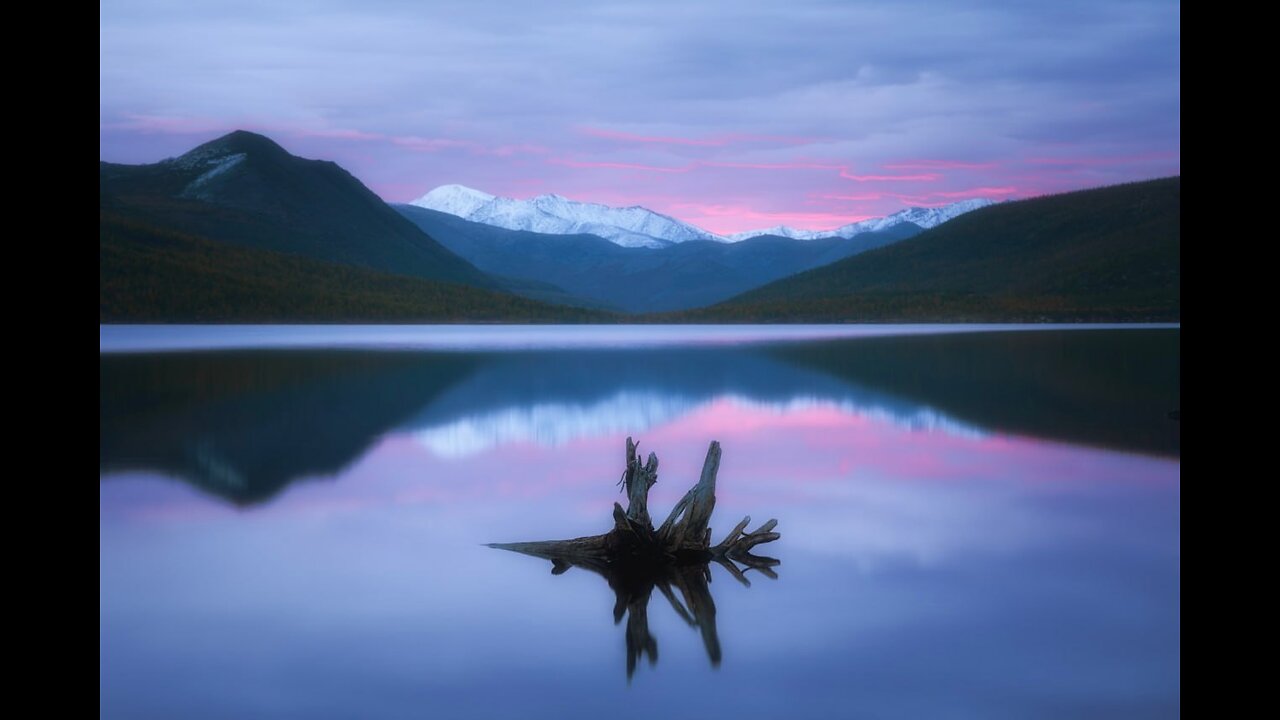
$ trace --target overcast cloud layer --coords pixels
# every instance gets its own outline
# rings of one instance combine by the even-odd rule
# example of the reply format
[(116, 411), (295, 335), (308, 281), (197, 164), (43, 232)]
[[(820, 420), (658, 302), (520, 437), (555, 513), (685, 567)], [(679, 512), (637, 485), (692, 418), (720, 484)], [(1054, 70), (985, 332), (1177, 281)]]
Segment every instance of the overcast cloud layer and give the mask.
[(408, 201), (443, 183), (458, 183), (517, 198), (549, 192), (609, 204), (641, 204), (722, 233), (781, 224), (818, 229), (893, 212), (907, 205), (937, 205), (975, 196), (1004, 199), (1180, 173), (1180, 8), (1178, 2), (1031, 2), (734, 0), (659, 2), (299, 1), (276, 2), (117, 0), (101, 5), (100, 126), (102, 160), (151, 163), (238, 127), (264, 132), (298, 155), (336, 160), (389, 201)]

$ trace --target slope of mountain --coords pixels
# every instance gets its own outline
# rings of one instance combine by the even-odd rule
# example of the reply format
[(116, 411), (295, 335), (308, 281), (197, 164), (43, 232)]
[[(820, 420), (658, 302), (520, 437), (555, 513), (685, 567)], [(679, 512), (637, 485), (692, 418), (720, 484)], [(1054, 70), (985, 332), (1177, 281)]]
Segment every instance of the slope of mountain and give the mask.
[(691, 225), (639, 206), (616, 208), (600, 204), (573, 201), (558, 195), (541, 195), (525, 201), (491, 195), (460, 185), (444, 185), (413, 201), (410, 205), (458, 216), (468, 220), (511, 230), (521, 230), (549, 234), (592, 234), (624, 247), (643, 247), (658, 248), (693, 240), (723, 241), (720, 237)]
[(973, 211), (900, 243), (796, 275), (746, 293), (720, 305), (680, 316), (684, 320), (849, 321), (1178, 320), (1180, 303), (1180, 177), (1172, 177), (1005, 203)]
[[(921, 231), (911, 223), (900, 223), (882, 231), (864, 233), (855, 237), (802, 241), (779, 237), (757, 237), (737, 244), (694, 240), (658, 248), (621, 246), (593, 234), (549, 234), (505, 229), (462, 219), (453, 214), (401, 204), (393, 207), (431, 236), (485, 272), (496, 276), (548, 282), (577, 297), (629, 312), (660, 312), (698, 307), (717, 302), (779, 278), (906, 238)], [(467, 206), (465, 196), (456, 194), (454, 206)]]
[(809, 240), (833, 237), (849, 238), (865, 232), (882, 231), (903, 223), (910, 223), (925, 229), (933, 228), (962, 214), (993, 204), (993, 201), (983, 198), (974, 198), (935, 208), (910, 207), (888, 216), (860, 221), (829, 230), (809, 231), (782, 226), (766, 229), (741, 232), (726, 237), (734, 242), (763, 235), (771, 235), (803, 240)]
[(149, 165), (100, 164), (100, 202), (103, 210), (118, 218), (215, 241), (280, 252), (403, 275), (490, 288), (499, 284), (430, 238), (387, 206), (382, 200), (335, 163), (295, 157), (265, 136), (238, 130), (200, 146), (179, 157)]
[(486, 322), (609, 321), (608, 314), (546, 304), (491, 290), (383, 272), (286, 253), (235, 245), (152, 226), (132, 217), (121, 217), (104, 208), (100, 218), (100, 322)]

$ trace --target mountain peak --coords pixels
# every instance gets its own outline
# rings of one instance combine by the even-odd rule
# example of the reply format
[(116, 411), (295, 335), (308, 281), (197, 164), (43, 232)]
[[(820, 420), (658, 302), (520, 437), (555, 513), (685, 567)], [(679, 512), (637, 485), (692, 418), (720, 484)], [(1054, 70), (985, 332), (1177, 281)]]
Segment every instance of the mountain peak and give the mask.
[(409, 204), (417, 206), (464, 217), (495, 199), (493, 195), (459, 184), (448, 184), (437, 187)]
[(777, 235), (790, 238), (808, 240), (835, 237), (850, 238), (861, 233), (885, 230), (903, 223), (912, 223), (924, 229), (932, 228), (965, 213), (994, 204), (992, 200), (985, 198), (971, 198), (943, 206), (930, 208), (918, 207), (909, 207), (884, 217), (873, 218), (845, 225), (832, 230), (820, 231), (799, 230), (785, 226), (737, 233), (729, 236), (732, 241), (738, 241), (762, 235)]
[(215, 166), (231, 166), (247, 157), (264, 158), (287, 158), (291, 156), (285, 149), (266, 136), (243, 130), (237, 130), (202, 144), (182, 155), (169, 161), (184, 169), (192, 169), (196, 168), (209, 169)]
[(461, 196), (482, 198), (486, 200), (492, 200), (494, 196), (477, 189), (472, 188), (461, 184), (445, 184), (434, 189), (422, 197)]
[(617, 208), (601, 204), (576, 201), (557, 194), (544, 194), (525, 200), (494, 196), (457, 185), (446, 185), (435, 189), (409, 204), (450, 214), (472, 221), (513, 230), (525, 230), (549, 234), (593, 234), (622, 246), (658, 248), (690, 240), (723, 240), (717, 236), (689, 224), (638, 206)]
[(287, 151), (273, 140), (263, 135), (244, 130), (236, 130), (198, 146), (185, 155), (190, 155), (203, 152), (207, 154), (213, 151), (225, 155), (241, 153), (252, 154), (288, 155)]

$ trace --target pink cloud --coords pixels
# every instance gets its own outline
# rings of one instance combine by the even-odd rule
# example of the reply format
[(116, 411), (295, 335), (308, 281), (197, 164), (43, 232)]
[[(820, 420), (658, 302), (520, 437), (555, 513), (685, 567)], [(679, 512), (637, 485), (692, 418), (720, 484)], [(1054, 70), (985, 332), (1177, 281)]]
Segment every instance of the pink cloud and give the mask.
[(1137, 164), (1150, 162), (1178, 160), (1178, 154), (1170, 152), (1160, 152), (1137, 155), (1107, 156), (1073, 156), (1051, 157), (1029, 157), (1025, 159), (1026, 163), (1037, 165), (1076, 166), (1077, 167), (1092, 167)]
[(499, 145), (488, 150), (488, 154), (499, 157), (507, 157), (518, 154), (524, 154), (545, 155), (551, 152), (550, 148), (541, 145), (526, 143), (519, 144)]
[(708, 167), (773, 170), (807, 170), (811, 169), (824, 170), (837, 170), (843, 173), (849, 169), (847, 165), (817, 162), (799, 161), (795, 162), (755, 163), (719, 161), (705, 161), (705, 162), (694, 163)]
[(823, 193), (812, 196), (821, 199), (862, 202), (880, 201), (887, 198), (891, 199), (902, 200), (909, 197), (908, 195), (884, 191), (876, 191), (876, 192), (852, 194), (853, 195), (838, 193)]
[(993, 162), (979, 163), (973, 163), (944, 160), (933, 160), (921, 159), (882, 164), (883, 168), (887, 170), (920, 170), (943, 169), (965, 169), (969, 170), (990, 169), (997, 167), (997, 163)]
[(186, 116), (172, 116), (137, 114), (124, 114), (124, 120), (99, 124), (102, 129), (125, 130), (146, 133), (181, 134), (196, 134), (219, 131), (227, 127), (226, 122), (212, 119)]
[(654, 136), (646, 136), (623, 132), (597, 128), (586, 127), (580, 129), (580, 133), (594, 137), (636, 143), (672, 144), (677, 145), (702, 146), (722, 146), (728, 143), (725, 138), (689, 138)]
[(844, 194), (821, 194), (814, 196), (822, 199), (863, 202), (876, 201), (888, 198), (904, 203), (921, 206), (936, 206), (949, 204), (959, 199), (1024, 195), (1035, 192), (1020, 189), (1013, 186), (1002, 186), (998, 187), (981, 187), (950, 191), (940, 190), (921, 193), (898, 193), (885, 191), (850, 195)]
[(748, 143), (767, 143), (783, 145), (802, 145), (817, 141), (818, 138), (787, 136), (741, 134), (725, 134), (699, 138), (690, 138), (670, 136), (650, 136), (600, 128), (584, 127), (579, 129), (580, 133), (593, 137), (620, 141), (626, 143), (659, 144), (711, 147), (723, 147), (731, 144)]
[(303, 137), (335, 139), (343, 140), (374, 141), (386, 140), (387, 136), (380, 134), (351, 129), (322, 129), (318, 130), (305, 130), (295, 131), (294, 134)]
[(530, 143), (510, 143), (491, 146), (472, 139), (444, 137), (424, 137), (413, 135), (391, 135), (350, 128), (314, 128), (250, 122), (232, 122), (195, 117), (130, 114), (121, 121), (101, 123), (102, 129), (127, 130), (136, 132), (180, 135), (228, 132), (234, 129), (245, 129), (278, 137), (363, 142), (380, 142), (417, 152), (437, 152), (449, 150), (462, 150), (474, 155), (509, 157), (521, 154), (540, 155), (552, 152), (547, 147)]
[(653, 166), (634, 163), (616, 162), (602, 162), (580, 161), (554, 157), (547, 160), (549, 164), (561, 165), (568, 167), (590, 169), (611, 169), (638, 170), (650, 172), (673, 173), (685, 173), (694, 169), (694, 164), (683, 166), (673, 167)]
[(858, 175), (850, 173), (845, 170), (841, 170), (840, 177), (859, 182), (877, 181), (890, 182), (931, 182), (936, 181), (942, 178), (941, 174), (931, 173), (911, 175)]
[(388, 138), (391, 143), (411, 150), (423, 152), (435, 152), (440, 150), (458, 148), (473, 150), (481, 148), (479, 144), (472, 141), (447, 138), (426, 138), (415, 136), (395, 136)]
[(935, 191), (927, 194), (929, 196), (955, 199), (962, 198), (1014, 195), (1020, 193), (1017, 188), (1010, 186), (1004, 186), (1000, 187), (981, 187), (955, 191)]
[[(718, 168), (764, 170), (838, 170), (842, 176), (849, 170), (849, 165), (805, 161), (760, 163), (696, 160), (681, 166), (658, 166), (627, 162), (599, 161), (584, 161), (558, 157), (547, 159), (547, 163), (578, 168), (595, 168), (637, 170), (671, 173), (686, 173), (699, 168)], [(895, 179), (910, 179), (906, 176), (891, 176)]]
[(726, 234), (769, 226), (785, 225), (821, 229), (831, 229), (875, 216), (853, 213), (807, 212), (795, 212), (789, 211), (775, 212), (759, 211), (745, 205), (704, 203), (686, 203), (673, 203), (669, 207), (676, 216), (717, 233)]
[(860, 202), (877, 201), (889, 197), (896, 197), (896, 194), (886, 193), (866, 193), (864, 194), (851, 195), (833, 194), (821, 194), (814, 196), (823, 199), (843, 200)]

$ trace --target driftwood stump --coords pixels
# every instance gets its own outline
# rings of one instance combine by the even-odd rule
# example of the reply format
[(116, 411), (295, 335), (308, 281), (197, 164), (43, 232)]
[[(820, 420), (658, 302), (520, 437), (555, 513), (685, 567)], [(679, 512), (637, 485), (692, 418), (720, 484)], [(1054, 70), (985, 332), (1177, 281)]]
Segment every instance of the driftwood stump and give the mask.
[(744, 585), (751, 586), (745, 573), (753, 569), (771, 578), (778, 577), (772, 568), (780, 564), (779, 560), (750, 553), (756, 545), (777, 540), (781, 535), (773, 530), (778, 521), (771, 519), (752, 532), (745, 532), (750, 516), (738, 523), (719, 544), (712, 546), (709, 522), (715, 503), (715, 485), (721, 454), (719, 442), (711, 442), (698, 483), (685, 494), (658, 529), (654, 529), (647, 504), (649, 490), (657, 480), (658, 458), (653, 452), (642, 465), (633, 439), (626, 439), (626, 468), (618, 484), (623, 485), (629, 504), (625, 510), (615, 501), (613, 509), (614, 526), (608, 533), (569, 540), (489, 544), (493, 547), (551, 560), (553, 574), (559, 575), (576, 566), (602, 575), (615, 592), (614, 623), (627, 616), (627, 676), (632, 677), (638, 658), (647, 655), (651, 664), (657, 661), (657, 643), (648, 631), (647, 604), (654, 588), (659, 590), (682, 619), (699, 630), (712, 665), (719, 665), (721, 653), (715, 622), (715, 606), (708, 585), (711, 579), (709, 563), (716, 562)]

